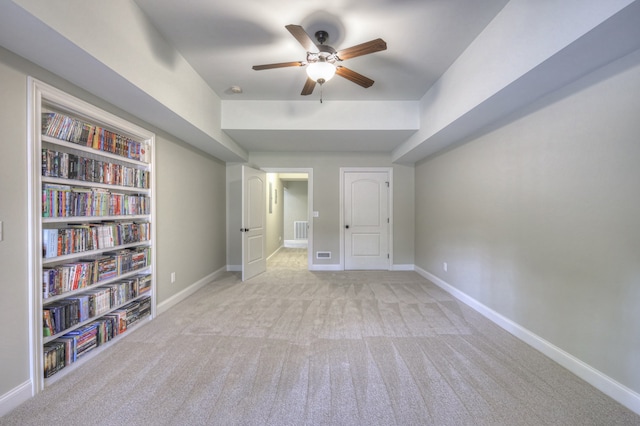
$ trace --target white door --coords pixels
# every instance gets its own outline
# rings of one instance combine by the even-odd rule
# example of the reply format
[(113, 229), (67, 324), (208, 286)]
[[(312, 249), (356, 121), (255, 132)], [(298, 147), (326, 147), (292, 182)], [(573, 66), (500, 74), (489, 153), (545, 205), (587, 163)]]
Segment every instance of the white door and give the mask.
[(390, 226), (389, 205), (389, 172), (344, 172), (344, 236), (345, 270), (388, 270), (390, 265), (389, 252), (389, 230)]
[(265, 237), (266, 231), (265, 227), (266, 221), (266, 173), (243, 165), (242, 172), (242, 223), (240, 231), (242, 234), (242, 280), (245, 281), (265, 271), (266, 269), (266, 244)]

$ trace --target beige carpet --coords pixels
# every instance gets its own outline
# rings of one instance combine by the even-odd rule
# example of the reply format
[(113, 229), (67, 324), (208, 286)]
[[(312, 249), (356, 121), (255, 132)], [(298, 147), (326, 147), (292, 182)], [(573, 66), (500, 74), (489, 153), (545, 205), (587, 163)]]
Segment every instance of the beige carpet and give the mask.
[(1, 420), (2, 425), (461, 425), (639, 425), (639, 417), (493, 324), (413, 272), (306, 272), (306, 250), (286, 249), (270, 260), (267, 273), (243, 283), (231, 272), (92, 359)]

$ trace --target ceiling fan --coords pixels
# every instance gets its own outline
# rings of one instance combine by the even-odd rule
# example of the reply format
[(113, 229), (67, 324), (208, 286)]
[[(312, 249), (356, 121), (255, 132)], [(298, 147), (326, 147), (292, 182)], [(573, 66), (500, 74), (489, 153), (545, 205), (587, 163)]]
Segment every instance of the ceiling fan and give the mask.
[(387, 46), (385, 41), (380, 38), (354, 46), (336, 51), (333, 47), (323, 44), (328, 40), (329, 34), (325, 31), (316, 31), (315, 36), (318, 43), (314, 42), (302, 27), (298, 25), (289, 25), (284, 26), (302, 46), (307, 52), (306, 61), (296, 61), (252, 66), (253, 70), (260, 70), (298, 66), (307, 66), (307, 79), (300, 95), (310, 95), (314, 90), (316, 83), (322, 85), (336, 74), (365, 88), (372, 86), (374, 81), (352, 70), (336, 64), (348, 59), (376, 52), (386, 50)]

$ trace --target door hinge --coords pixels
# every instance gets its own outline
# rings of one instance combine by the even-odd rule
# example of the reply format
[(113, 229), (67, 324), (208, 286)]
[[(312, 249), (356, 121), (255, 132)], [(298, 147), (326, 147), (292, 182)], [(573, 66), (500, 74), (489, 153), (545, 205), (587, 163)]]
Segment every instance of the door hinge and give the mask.
[(387, 254), (387, 258), (390, 259), (390, 254)]
[(387, 219), (387, 223), (390, 223), (390, 219), (388, 217)]
[(390, 187), (390, 183), (391, 182), (387, 181), (385, 182), (387, 187)]

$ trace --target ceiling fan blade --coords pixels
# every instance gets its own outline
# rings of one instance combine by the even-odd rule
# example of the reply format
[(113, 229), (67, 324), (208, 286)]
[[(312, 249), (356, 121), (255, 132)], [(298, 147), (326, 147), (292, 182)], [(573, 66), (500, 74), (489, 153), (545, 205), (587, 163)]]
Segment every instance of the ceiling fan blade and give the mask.
[(374, 81), (358, 73), (347, 68), (339, 65), (336, 69), (336, 74), (361, 86), (365, 88), (371, 87), (374, 83)]
[(261, 70), (277, 68), (289, 67), (296, 66), (303, 66), (305, 63), (301, 61), (294, 61), (290, 62), (276, 63), (271, 64), (259, 65), (254, 65), (251, 69), (257, 70)]
[(380, 51), (386, 50), (387, 46), (385, 41), (379, 38), (377, 39), (344, 49), (341, 50), (336, 53), (337, 57), (341, 60), (345, 60), (356, 57)]
[(307, 52), (318, 53), (319, 49), (309, 35), (305, 31), (302, 26), (290, 24), (285, 26), (285, 27), (303, 47)]
[(312, 94), (316, 84), (316, 81), (308, 77), (301, 93), (304, 96)]

